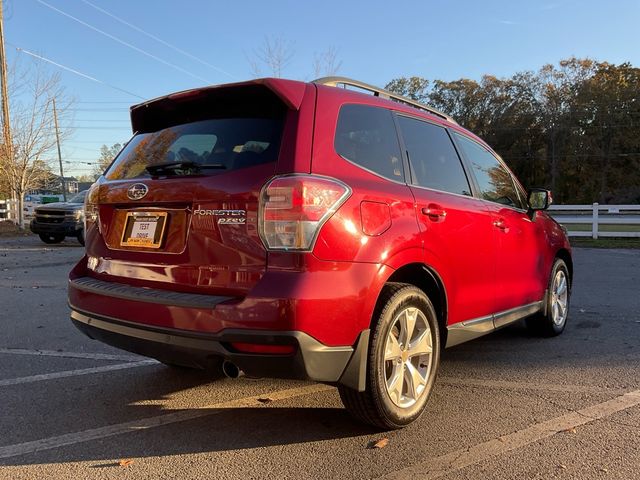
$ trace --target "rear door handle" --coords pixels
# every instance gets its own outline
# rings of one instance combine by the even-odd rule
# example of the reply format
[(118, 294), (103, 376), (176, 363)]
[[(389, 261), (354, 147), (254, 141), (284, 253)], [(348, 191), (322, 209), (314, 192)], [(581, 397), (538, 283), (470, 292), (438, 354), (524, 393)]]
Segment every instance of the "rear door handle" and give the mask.
[(493, 223), (494, 226), (504, 231), (505, 230), (508, 228), (504, 220), (505, 219), (495, 219)]
[(445, 219), (447, 212), (440, 206), (435, 204), (431, 204), (421, 209), (422, 214), (428, 216), (431, 220), (436, 221), (442, 221)]

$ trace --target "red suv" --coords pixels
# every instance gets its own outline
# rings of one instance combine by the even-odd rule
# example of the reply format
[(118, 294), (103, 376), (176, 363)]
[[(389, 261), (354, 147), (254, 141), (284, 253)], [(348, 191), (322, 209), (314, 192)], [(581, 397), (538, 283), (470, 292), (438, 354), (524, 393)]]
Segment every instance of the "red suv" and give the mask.
[(400, 428), (422, 413), (433, 386), (442, 349), (486, 334), (525, 317), (530, 327), (547, 336), (561, 334), (567, 319), (572, 271), (571, 249), (563, 228), (544, 212), (551, 200), (549, 191), (534, 188), (528, 195), (501, 159), (481, 140), (435, 109), (365, 84), (344, 78), (327, 78), (308, 83), (278, 79), (268, 79), (183, 91), (131, 107), (133, 137), (86, 196), (86, 255), (70, 273), (69, 298), (73, 323), (91, 338), (173, 365), (223, 369), (225, 374), (307, 379), (336, 385), (347, 408), (360, 419), (383, 428)]

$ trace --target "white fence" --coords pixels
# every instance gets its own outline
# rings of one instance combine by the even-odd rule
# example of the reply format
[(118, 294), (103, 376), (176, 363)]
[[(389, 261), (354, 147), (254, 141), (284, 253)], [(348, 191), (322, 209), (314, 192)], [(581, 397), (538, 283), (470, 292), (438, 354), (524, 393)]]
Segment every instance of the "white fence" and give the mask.
[(549, 212), (558, 222), (566, 227), (570, 236), (579, 237), (590, 237), (594, 239), (601, 237), (633, 237), (640, 238), (640, 205), (601, 205), (595, 203), (591, 205), (553, 205), (549, 208)]
[[(590, 237), (596, 239), (600, 237), (631, 237), (640, 238), (640, 205), (601, 205), (595, 203), (591, 205), (553, 205), (549, 208), (549, 212), (556, 220), (567, 228), (570, 237)], [(17, 223), (17, 212), (18, 208), (17, 201), (9, 200), (0, 200), (0, 220), (10, 220)], [(25, 212), (25, 216), (29, 217), (31, 212)]]
[(14, 200), (0, 200), (0, 221), (6, 220), (10, 220), (17, 224), (18, 221), (18, 202)]

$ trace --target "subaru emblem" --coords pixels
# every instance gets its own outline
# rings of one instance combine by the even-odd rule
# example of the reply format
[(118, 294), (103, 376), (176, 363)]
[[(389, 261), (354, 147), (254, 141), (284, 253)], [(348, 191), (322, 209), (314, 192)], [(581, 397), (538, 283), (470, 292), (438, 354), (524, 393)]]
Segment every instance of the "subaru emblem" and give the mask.
[(134, 200), (139, 200), (143, 198), (148, 192), (148, 188), (145, 184), (141, 183), (137, 183), (130, 186), (127, 191), (127, 195), (129, 199)]

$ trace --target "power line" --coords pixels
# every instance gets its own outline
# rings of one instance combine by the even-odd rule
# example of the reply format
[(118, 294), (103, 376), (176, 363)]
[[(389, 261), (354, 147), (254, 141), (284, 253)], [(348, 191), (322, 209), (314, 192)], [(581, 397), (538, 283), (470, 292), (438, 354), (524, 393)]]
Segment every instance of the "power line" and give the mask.
[(135, 30), (185, 56), (217, 71), (233, 79), (238, 80), (238, 78), (230, 73), (216, 66), (209, 63), (204, 60), (169, 43), (154, 35), (131, 23), (107, 11), (87, 0), (81, 0), (86, 4), (119, 22)]
[[(59, 127), (62, 129), (72, 129), (72, 130), (76, 129), (97, 130), (113, 130), (126, 131), (130, 132), (132, 128), (128, 127), (108, 126), (83, 126), (67, 125), (63, 125)], [(51, 126), (43, 126), (42, 129), (55, 129)]]
[(122, 107), (120, 108), (69, 108), (66, 110), (72, 111), (95, 112), (118, 112), (122, 113), (124, 112), (128, 113), (128, 108), (126, 107)]
[(85, 119), (82, 118), (78, 119), (74, 119), (74, 122), (100, 122), (119, 123), (124, 123), (129, 124), (129, 120), (127, 119)]
[[(65, 140), (65, 145), (72, 145), (80, 143), (81, 144), (99, 144), (103, 141), (99, 140)], [(81, 148), (79, 147), (75, 147), (75, 146), (71, 148)]]
[[(130, 95), (136, 97), (140, 99), (145, 100), (145, 98), (129, 91), (107, 83), (89, 75), (83, 73), (79, 71), (56, 62), (43, 56), (34, 53), (24, 49), (16, 46), (7, 42), (7, 43), (15, 48), (19, 52), (31, 56), (40, 60), (54, 65), (62, 69), (75, 74), (84, 78), (90, 80), (108, 87)], [(122, 111), (119, 109), (114, 109), (114, 111)], [(90, 111), (92, 109), (87, 109)]]
[(43, 0), (36, 0), (37, 2), (50, 9), (62, 15), (75, 21), (80, 24), (125, 46), (146, 56), (199, 80), (208, 84), (213, 83), (208, 80), (180, 67), (140, 48), (98, 28), (72, 15), (49, 4)]

